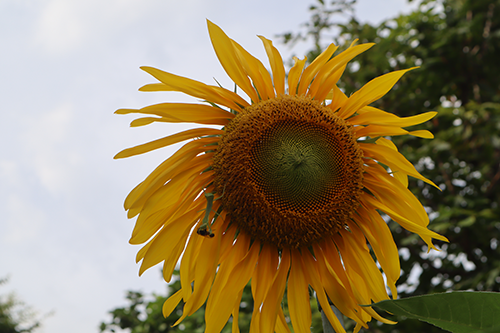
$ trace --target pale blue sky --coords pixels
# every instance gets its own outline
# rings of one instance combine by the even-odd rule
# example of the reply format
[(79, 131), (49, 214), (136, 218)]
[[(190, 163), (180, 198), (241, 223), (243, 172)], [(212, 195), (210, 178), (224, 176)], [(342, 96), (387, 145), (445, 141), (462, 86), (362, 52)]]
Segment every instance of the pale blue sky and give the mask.
[[(200, 0), (173, 1), (169, 0), (0, 0), (0, 97), (2, 112), (0, 124), (0, 208), (2, 212), (0, 227), (0, 277), (10, 275), (10, 283), (0, 289), (0, 294), (11, 290), (42, 314), (54, 311), (54, 315), (44, 320), (43, 333), (97, 333), (100, 320), (108, 319), (107, 310), (124, 304), (125, 291), (129, 289), (163, 293), (166, 285), (160, 277), (159, 268), (153, 268), (139, 278), (135, 257), (138, 248), (127, 244), (134, 222), (127, 219), (121, 205), (127, 193), (176, 147), (117, 162), (111, 158), (119, 150), (181, 130), (184, 126), (163, 124), (131, 129), (127, 126), (132, 117), (112, 115), (115, 109), (140, 107), (163, 101), (190, 101), (180, 94), (138, 93), (139, 86), (155, 81), (139, 69), (140, 65), (148, 65), (211, 84), (214, 77), (225, 86), (233, 87), (215, 58), (206, 29), (206, 17), (221, 26), (226, 33), (267, 64), (265, 53), (257, 34), (273, 39), (276, 34), (295, 29), (308, 18), (309, 1), (287, 0), (268, 1)], [(410, 8), (404, 0), (358, 0), (357, 13), (362, 21), (378, 22)], [(293, 51), (275, 42), (286, 60)]]

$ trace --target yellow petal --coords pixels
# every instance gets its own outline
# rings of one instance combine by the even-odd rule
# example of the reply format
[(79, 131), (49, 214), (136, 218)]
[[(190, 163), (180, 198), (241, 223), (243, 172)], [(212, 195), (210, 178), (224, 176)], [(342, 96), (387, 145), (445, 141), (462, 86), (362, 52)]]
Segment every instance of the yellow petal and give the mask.
[(305, 56), (303, 60), (300, 60), (296, 57), (293, 58), (294, 62), (294, 66), (290, 69), (288, 76), (288, 83), (289, 95), (293, 95), (292, 96), (297, 94), (298, 84), (300, 78), (307, 59)]
[(326, 50), (321, 53), (318, 57), (316, 57), (312, 63), (306, 67), (302, 74), (302, 77), (300, 81), (297, 93), (299, 95), (305, 95), (306, 91), (311, 83), (322, 67), (331, 57), (338, 47), (331, 43)]
[(330, 305), (322, 283), (320, 279), (319, 273), (316, 265), (316, 261), (309, 252), (304, 252), (303, 256), (300, 256), (300, 263), (301, 269), (305, 274), (310, 284), (316, 292), (317, 297), (320, 304), (328, 320), (334, 329), (336, 333), (345, 332), (345, 331), (338, 319), (334, 313)]
[(240, 333), (239, 327), (238, 324), (238, 320), (240, 304), (243, 292), (243, 289), (242, 289), (239, 294), (237, 298), (236, 304), (234, 305), (233, 310), (231, 314), (233, 319), (232, 326), (232, 333)]
[(318, 263), (317, 264), (323, 286), (334, 305), (344, 314), (350, 318), (358, 322), (362, 322), (363, 320), (360, 314), (362, 311), (361, 307), (357, 304), (349, 279), (345, 273), (345, 269), (340, 259), (338, 251), (332, 240), (325, 240), (319, 245), (312, 246), (317, 254)]
[(252, 290), (254, 302), (257, 306), (253, 308), (258, 310), (265, 297), (269, 289), (274, 278), (278, 271), (279, 257), (278, 253), (276, 249), (267, 244), (263, 244), (259, 257), (259, 261), (254, 275), (252, 279)]
[(187, 122), (208, 125), (215, 125), (226, 126), (230, 121), (230, 119), (218, 118), (213, 118), (209, 116), (205, 116), (201, 118), (188, 117), (193, 118), (188, 121), (173, 119), (164, 118), (150, 117), (146, 117), (140, 118), (133, 120), (130, 124), (131, 127), (138, 127), (148, 125), (155, 122), (174, 123), (180, 123)]
[[(249, 105), (246, 101), (236, 94), (223, 88), (210, 86), (195, 80), (176, 75), (155, 68), (144, 66), (140, 68), (145, 71), (166, 85), (168, 91), (178, 91), (200, 99), (229, 107), (236, 110), (241, 110), (242, 106)], [(141, 88), (140, 91), (152, 91), (149, 89), (145, 89)]]
[(398, 151), (397, 147), (391, 140), (384, 138), (379, 138), (378, 140), (377, 138), (376, 144), (377, 144), (388, 147), (395, 151)]
[(373, 138), (380, 136), (390, 136), (405, 135), (409, 132), (399, 127), (392, 126), (376, 125), (369, 125), (364, 127), (359, 128), (356, 132), (356, 137), (363, 137), (368, 136)]
[(295, 330), (299, 332), (309, 332), (311, 325), (311, 314), (310, 301), (308, 289), (309, 284), (305, 277), (305, 272), (301, 269), (300, 260), (300, 253), (295, 248), (291, 250), (292, 259), (290, 273), (288, 280), (287, 296), (290, 316), (292, 324)]
[(168, 298), (164, 303), (162, 308), (162, 312), (165, 318), (167, 318), (175, 309), (179, 303), (182, 298), (182, 295), (181, 290), (179, 290)]
[(197, 234), (193, 232), (190, 237), (185, 253), (183, 255), (180, 266), (180, 278), (182, 290), (182, 298), (184, 299), (185, 303), (192, 294), (192, 283), (194, 280), (194, 273), (195, 267), (201, 247), (201, 240), (204, 239)]
[(378, 212), (374, 210), (370, 211), (363, 206), (360, 206), (357, 211), (358, 215), (354, 215), (354, 219), (371, 245), (382, 268), (387, 278), (387, 283), (391, 290), (393, 299), (397, 299), (397, 290), (395, 284), (400, 275), (400, 265), (398, 249), (389, 228)]
[(262, 41), (264, 45), (270, 64), (273, 75), (273, 81), (275, 90), (277, 96), (283, 95), (285, 92), (285, 70), (283, 65), (283, 61), (281, 56), (277, 49), (273, 45), (271, 41), (262, 36), (258, 36)]
[[(250, 279), (255, 268), (257, 261), (260, 248), (255, 241), (250, 249), (245, 249), (243, 260), (239, 261), (234, 267), (225, 265), (226, 261), (220, 266), (216, 277), (208, 300), (205, 314), (206, 322), (205, 333), (219, 333), (225, 325), (230, 315), (235, 302), (239, 303), (241, 295), (243, 289)], [(235, 260), (243, 254), (235, 252)], [(232, 260), (228, 259), (230, 262), (236, 262)], [(239, 237), (246, 237), (240, 234)]]
[(409, 69), (396, 71), (377, 77), (366, 84), (352, 95), (349, 98), (341, 108), (339, 115), (344, 118), (349, 117), (360, 109), (379, 99), (387, 93), (405, 73), (415, 68), (411, 68)]
[(259, 101), (257, 93), (253, 87), (235, 51), (232, 41), (223, 31), (220, 27), (207, 20), (208, 29), (211, 41), (217, 56), (221, 64), (228, 75), (251, 99), (255, 103)]
[(290, 252), (287, 250), (282, 250), (280, 265), (278, 269), (278, 274), (275, 276), (271, 286), (262, 306), (260, 324), (260, 332), (265, 333), (273, 333), (273, 330), (276, 325), (277, 316), (281, 310), (281, 304), (285, 290), (287, 277), (290, 267)]
[[(176, 218), (178, 214), (173, 214), (176, 212), (183, 212), (180, 208), (188, 208), (193, 205), (193, 201), (201, 190), (199, 186), (197, 190), (192, 195), (182, 202), (183, 198), (182, 194), (184, 187), (181, 192), (169, 190), (163, 191), (157, 196), (152, 196), (148, 201), (148, 205), (140, 214), (133, 231), (130, 241), (131, 244), (140, 244), (148, 240), (163, 225), (168, 224), (171, 220)], [(183, 183), (185, 178), (183, 177), (178, 177), (176, 181)], [(163, 187), (165, 188), (170, 188), (170, 182)], [(149, 206), (150, 201), (156, 201), (150, 205)], [(200, 183), (195, 181), (195, 185)]]
[[(192, 222), (196, 220), (196, 216), (201, 214), (200, 212), (192, 211), (166, 226), (161, 230), (149, 248), (142, 262), (139, 273), (140, 276), (147, 269), (171, 257), (175, 257), (178, 247), (182, 247), (183, 248), (189, 232), (192, 226)], [(176, 239), (172, 240), (172, 235), (176, 235)]]
[[(211, 124), (218, 124), (222, 121), (222, 126), (235, 116), (232, 113), (219, 108), (208, 105), (200, 104), (176, 103), (163, 103), (149, 106), (139, 109), (120, 109), (115, 112), (115, 114), (125, 114), (136, 113), (156, 115), (163, 118), (146, 118), (154, 121), (177, 122), (187, 122)], [(138, 120), (134, 120), (137, 127)], [(145, 121), (141, 121), (141, 125), (143, 125), (147, 123), (142, 124)]]
[[(321, 101), (325, 100), (328, 96), (332, 90), (336, 90), (331, 88), (337, 85), (336, 84), (345, 71), (346, 66), (342, 66), (337, 70), (330, 75), (324, 83), (323, 85), (319, 86), (317, 91), (313, 93), (312, 94), (310, 89), (309, 93), (309, 95), (314, 97), (314, 99)], [(333, 95), (332, 93), (332, 97), (333, 99)]]
[(348, 98), (340, 89), (337, 85), (334, 85), (332, 90), (331, 103), (327, 105), (331, 110), (335, 112), (339, 110), (340, 106), (343, 105)]
[(281, 307), (279, 307), (278, 314), (278, 318), (276, 322), (276, 326), (275, 329), (276, 333), (291, 333), (290, 329), (289, 328), (285, 317), (283, 311)]
[(429, 222), (428, 215), (420, 202), (406, 186), (400, 182), (397, 181), (395, 177), (391, 177), (384, 168), (377, 164), (379, 167), (375, 165), (377, 163), (367, 163), (370, 167), (366, 168), (365, 179), (365, 185), (380, 201), (385, 202), (395, 201), (394, 205), (398, 207), (398, 211), (404, 214), (411, 212), (411, 218), (419, 224), (423, 226), (427, 226)]
[(218, 262), (219, 264), (225, 261), (226, 261), (227, 257), (235, 244), (235, 238), (237, 243), (242, 241), (241, 239), (236, 239), (236, 233), (238, 229), (235, 224), (232, 224), (224, 233), (224, 235), (221, 242), (221, 246), (219, 260)]
[(424, 130), (415, 130), (417, 131), (413, 131), (409, 132), (410, 135), (422, 138), (429, 139), (433, 139), (434, 137), (434, 136), (430, 131)]
[[(175, 165), (171, 168), (166, 169), (154, 179), (147, 179), (143, 182), (144, 186), (135, 193), (133, 198), (128, 201), (128, 217), (131, 218), (139, 213), (144, 216), (140, 216), (137, 222), (139, 223), (146, 217), (143, 215), (150, 215), (160, 210), (164, 210), (179, 200), (183, 199), (187, 200), (190, 195), (197, 190), (198, 194), (212, 176), (211, 170), (201, 174), (199, 174), (210, 165), (211, 157), (202, 155), (190, 159), (188, 154), (185, 159), (189, 161), (188, 165), (193, 168), (187, 169), (183, 169), (175, 168)], [(175, 190), (175, 192), (165, 193), (169, 189)], [(175, 178), (175, 180), (171, 185), (170, 181)], [(185, 184), (182, 180), (186, 180)]]
[(359, 114), (349, 119), (349, 122), (354, 125), (366, 125), (370, 124), (377, 125), (389, 125), (401, 127), (407, 127), (423, 123), (433, 118), (438, 112), (427, 112), (419, 115), (407, 117), (402, 118), (395, 115), (370, 106), (366, 106), (357, 111)]
[(177, 91), (177, 89), (164, 83), (153, 83), (151, 84), (147, 84), (139, 88), (139, 91), (146, 92), (166, 91)]
[(164, 147), (193, 138), (205, 136), (210, 135), (220, 135), (224, 132), (221, 130), (209, 128), (196, 128), (181, 132), (159, 139), (140, 145), (123, 150), (114, 156), (115, 160), (116, 159), (129, 157), (141, 154)]
[(350, 264), (354, 264), (358, 267), (358, 273), (362, 272), (367, 281), (371, 291), (376, 298), (373, 299), (376, 301), (380, 301), (388, 298), (385, 288), (383, 278), (372, 257), (366, 243), (366, 239), (361, 230), (356, 224), (351, 223), (349, 224), (350, 232), (348, 236), (346, 231), (343, 235), (346, 242), (346, 250), (349, 256), (355, 260), (355, 263), (351, 260)]
[(242, 64), (245, 71), (252, 80), (253, 84), (254, 84), (261, 99), (264, 100), (275, 97), (272, 80), (268, 72), (260, 61), (249, 53), (246, 50), (233, 40), (232, 40), (235, 50)]
[(387, 204), (384, 204), (367, 194), (363, 195), (363, 199), (373, 207), (380, 210), (384, 212), (397, 222), (403, 227), (409, 231), (417, 234), (425, 241), (430, 248), (435, 248), (432, 243), (432, 238), (438, 239), (443, 241), (448, 242), (447, 238), (432, 231), (420, 225), (413, 222), (401, 215), (397, 213), (392, 209), (387, 206)]
[(336, 84), (347, 64), (351, 60), (356, 56), (372, 47), (374, 43), (366, 43), (349, 48), (327, 62), (318, 73), (309, 90), (308, 95), (318, 100), (322, 101), (327, 97), (328, 93)]
[(194, 286), (192, 295), (189, 298), (184, 307), (183, 315), (179, 319), (174, 325), (178, 324), (187, 316), (192, 314), (197, 310), (205, 303), (214, 279), (220, 250), (221, 237), (208, 238), (204, 237), (202, 239), (202, 245), (203, 251), (200, 251), (196, 265), (195, 272)]
[(384, 146), (373, 144), (362, 143), (358, 143), (362, 149), (364, 153), (365, 157), (371, 157), (390, 167), (391, 169), (396, 170), (401, 170), (407, 174), (411, 176), (421, 180), (429, 184), (434, 186), (439, 189), (439, 187), (429, 180), (418, 173), (418, 172), (411, 163), (407, 161), (405, 157), (398, 152)]
[[(392, 175), (403, 184), (406, 189), (408, 186), (408, 175), (401, 170), (392, 170)], [(390, 148), (396, 151), (398, 151), (397, 147), (392, 141), (385, 138), (379, 138), (376, 142), (376, 144), (385, 146)], [(376, 163), (375, 164), (368, 162), (367, 163), (367, 164), (380, 170), (385, 174), (385, 169), (383, 170), (382, 171), (381, 166)]]
[(134, 206), (140, 209), (144, 204), (147, 198), (170, 179), (186, 169), (183, 166), (191, 164), (194, 160), (201, 159), (210, 159), (213, 153), (208, 153), (198, 156), (199, 154), (204, 152), (208, 148), (204, 145), (210, 145), (218, 140), (215, 138), (202, 138), (204, 139), (194, 140), (187, 143), (178, 150), (170, 157), (159, 165), (155, 170), (148, 175), (144, 181), (139, 184), (130, 192), (125, 201), (124, 206), (126, 210), (130, 209)]
[[(389, 299), (386, 291), (384, 282), (381, 273), (375, 263), (366, 245), (366, 241), (362, 233), (357, 228), (353, 228), (349, 231), (342, 229), (339, 236), (335, 237), (335, 241), (342, 256), (345, 267), (352, 287), (355, 293), (358, 304), (369, 305), (373, 302)], [(362, 310), (371, 316), (380, 321), (387, 323), (393, 323), (377, 314), (371, 307), (363, 307)]]

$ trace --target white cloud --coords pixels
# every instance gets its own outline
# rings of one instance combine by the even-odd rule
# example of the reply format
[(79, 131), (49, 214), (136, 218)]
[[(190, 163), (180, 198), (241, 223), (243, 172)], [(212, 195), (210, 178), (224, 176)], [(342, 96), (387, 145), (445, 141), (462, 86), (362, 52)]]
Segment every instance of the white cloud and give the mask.
[[(78, 8), (73, 1), (61, 0), (53, 0), (48, 2), (42, 10), (38, 24), (35, 31), (37, 32), (36, 39), (49, 53), (60, 54), (73, 49), (76, 47), (85, 43), (85, 27), (83, 24), (83, 19), (79, 14)], [(86, 3), (86, 1), (82, 1), (78, 3)]]
[(20, 136), (23, 144), (24, 161), (30, 160), (28, 165), (32, 168), (31, 172), (37, 176), (44, 189), (49, 193), (55, 194), (72, 186), (73, 181), (77, 176), (72, 172), (78, 164), (82, 162), (80, 156), (67, 141), (73, 126), (73, 107), (69, 104), (62, 104), (44, 113), (36, 114), (32, 114)]

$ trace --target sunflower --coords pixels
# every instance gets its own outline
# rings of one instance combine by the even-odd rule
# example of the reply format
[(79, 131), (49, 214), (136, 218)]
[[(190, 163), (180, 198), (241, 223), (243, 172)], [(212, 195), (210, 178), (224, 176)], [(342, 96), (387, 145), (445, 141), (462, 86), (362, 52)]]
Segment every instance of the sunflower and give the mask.
[[(188, 141), (130, 192), (124, 205), (130, 219), (138, 215), (130, 244), (145, 244), (137, 254), (137, 262), (142, 261), (139, 274), (163, 261), (164, 280), (170, 281), (175, 267), (179, 263), (181, 288), (164, 303), (163, 312), (167, 317), (180, 302), (184, 302), (183, 313), (177, 324), (206, 303), (206, 332), (220, 332), (232, 315), (233, 332), (238, 332), (238, 313), (243, 289), (250, 281), (254, 304), (250, 332), (290, 332), (281, 303), (287, 289), (288, 313), (295, 332), (308, 332), (311, 325), (309, 285), (313, 288), (325, 314), (337, 332), (345, 332), (329, 305), (329, 299), (342, 313), (357, 322), (356, 332), (373, 318), (386, 323), (390, 322), (365, 305), (388, 299), (387, 285), (393, 298), (397, 298), (396, 281), (400, 274), (398, 251), (387, 224), (379, 212), (383, 212), (406, 229), (417, 234), (433, 249), (432, 237), (446, 242), (446, 238), (427, 229), (428, 216), (420, 203), (408, 189), (408, 175), (436, 186), (416, 171), (387, 136), (409, 135), (432, 139), (432, 134), (426, 130), (409, 131), (403, 128), (425, 122), (435, 116), (435, 111), (403, 118), (368, 105), (386, 94), (407, 70), (399, 70), (375, 78), (349, 97), (338, 88), (337, 83), (350, 60), (374, 44), (352, 45), (334, 57), (337, 46), (332, 44), (311, 63), (297, 59), (286, 77), (282, 58), (270, 40), (260, 36), (269, 60), (271, 71), (209, 20), (208, 29), (218, 59), (229, 76), (244, 94), (239, 94), (216, 85), (209, 85), (149, 67), (141, 67), (160, 82), (143, 86), (140, 91), (178, 91), (201, 100), (197, 103), (164, 103), (137, 109), (119, 109), (118, 114), (138, 113), (148, 115), (132, 121), (131, 126), (142, 126), (153, 122), (192, 123), (218, 126), (195, 128), (121, 151), (114, 158), (130, 157), (184, 141)], [(368, 243), (377, 259), (378, 267), (371, 254)], [(387, 277), (385, 283), (379, 266)]]

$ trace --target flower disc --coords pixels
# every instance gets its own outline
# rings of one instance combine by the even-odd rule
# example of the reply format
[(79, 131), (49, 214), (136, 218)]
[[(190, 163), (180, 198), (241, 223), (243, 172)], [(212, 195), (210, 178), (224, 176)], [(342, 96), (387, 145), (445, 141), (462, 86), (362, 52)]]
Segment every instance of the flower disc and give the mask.
[(238, 114), (228, 125), (220, 141), (214, 159), (215, 184), (225, 209), (241, 230), (258, 240), (276, 245), (280, 248), (296, 248), (309, 245), (333, 234), (343, 227), (357, 207), (362, 187), (363, 168), (362, 155), (353, 135), (352, 127), (326, 107), (308, 97), (284, 96), (251, 105)]

